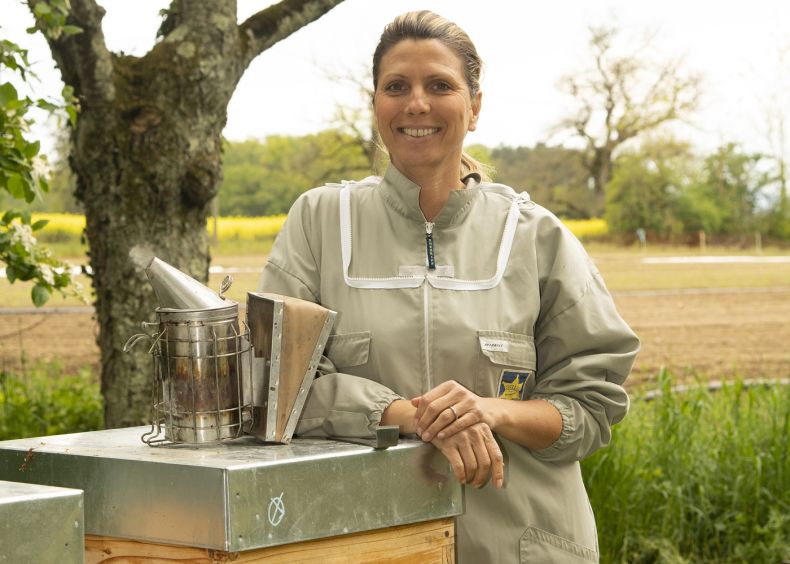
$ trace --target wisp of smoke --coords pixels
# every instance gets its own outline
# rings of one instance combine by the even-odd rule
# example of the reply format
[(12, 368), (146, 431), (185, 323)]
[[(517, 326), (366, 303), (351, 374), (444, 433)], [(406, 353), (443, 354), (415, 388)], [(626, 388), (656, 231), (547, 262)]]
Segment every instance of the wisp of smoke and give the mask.
[(155, 253), (149, 247), (142, 245), (135, 245), (129, 252), (129, 258), (135, 265), (141, 269), (146, 268), (154, 257)]

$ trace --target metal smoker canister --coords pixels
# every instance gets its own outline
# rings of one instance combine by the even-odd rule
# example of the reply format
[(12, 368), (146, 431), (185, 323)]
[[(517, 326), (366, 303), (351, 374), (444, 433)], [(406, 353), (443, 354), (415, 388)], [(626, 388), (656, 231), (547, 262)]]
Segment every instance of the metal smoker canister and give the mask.
[(165, 423), (165, 440), (181, 443), (205, 443), (240, 436), (242, 420), (241, 407), (243, 397), (241, 377), (243, 359), (239, 358), (245, 343), (240, 334), (238, 319), (238, 304), (234, 303), (224, 308), (204, 310), (173, 310), (162, 308), (156, 309), (161, 333), (158, 342), (159, 364), (162, 377), (162, 402), (157, 408)]
[[(144, 336), (154, 339), (151, 351), (155, 358), (152, 431), (142, 437), (147, 444), (166, 442), (181, 443), (209, 443), (242, 436), (244, 421), (250, 418), (251, 408), (244, 405), (244, 364), (249, 362), (249, 337), (239, 327), (237, 303), (226, 299), (172, 266), (154, 257), (145, 270), (160, 303), (157, 309), (157, 331), (155, 335), (139, 335), (132, 337), (125, 348), (130, 348), (136, 340)], [(221, 293), (230, 285), (226, 280)], [(160, 437), (164, 426), (164, 440)]]

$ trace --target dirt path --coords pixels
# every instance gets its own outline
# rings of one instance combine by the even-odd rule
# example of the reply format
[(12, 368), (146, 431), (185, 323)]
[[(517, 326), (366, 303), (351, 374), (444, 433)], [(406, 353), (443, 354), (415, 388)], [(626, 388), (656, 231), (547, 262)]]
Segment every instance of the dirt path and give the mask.
[[(630, 384), (635, 385), (653, 380), (660, 367), (667, 366), (679, 379), (691, 379), (697, 374), (710, 379), (729, 378), (737, 375), (746, 378), (776, 378), (790, 376), (790, 287), (777, 288), (715, 289), (703, 291), (686, 290), (674, 291), (615, 293), (615, 300), (622, 315), (631, 324), (642, 340), (642, 348)], [(44, 310), (32, 313), (0, 315), (0, 368), (13, 371), (40, 359), (59, 359), (64, 369), (69, 370), (88, 365), (98, 368), (98, 350), (95, 343), (96, 324), (91, 313), (48, 313)]]

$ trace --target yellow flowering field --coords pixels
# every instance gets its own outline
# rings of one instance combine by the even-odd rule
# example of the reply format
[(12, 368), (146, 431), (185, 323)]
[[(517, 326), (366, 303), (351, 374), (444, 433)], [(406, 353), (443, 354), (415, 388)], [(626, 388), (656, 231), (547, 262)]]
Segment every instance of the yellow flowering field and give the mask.
[(608, 223), (603, 219), (590, 219), (588, 220), (563, 220), (563, 222), (576, 237), (581, 239), (588, 238), (592, 238), (604, 236), (608, 234)]
[(48, 220), (49, 222), (41, 232), (52, 235), (58, 235), (73, 236), (79, 238), (85, 226), (85, 219), (83, 215), (63, 213), (34, 213), (32, 216), (33, 223), (40, 220)]
[[(274, 238), (281, 228), (285, 220), (285, 215), (258, 217), (219, 217), (217, 223), (217, 234), (220, 241), (270, 239)], [(58, 213), (38, 213), (33, 215), (34, 221), (46, 218), (50, 222), (43, 230), (43, 234), (53, 237), (64, 236), (72, 236), (78, 239), (85, 225), (85, 219), (83, 215)], [(608, 232), (608, 227), (606, 221), (602, 219), (592, 219), (588, 220), (564, 220), (564, 224), (579, 238), (591, 238), (605, 236)], [(207, 222), (207, 230), (211, 235), (214, 231), (213, 218), (209, 218)]]
[[(217, 234), (220, 240), (238, 239), (239, 240), (251, 240), (265, 238), (274, 238), (281, 228), (287, 216), (281, 215), (258, 217), (218, 217)], [(209, 232), (213, 233), (213, 219), (209, 218), (208, 223)]]

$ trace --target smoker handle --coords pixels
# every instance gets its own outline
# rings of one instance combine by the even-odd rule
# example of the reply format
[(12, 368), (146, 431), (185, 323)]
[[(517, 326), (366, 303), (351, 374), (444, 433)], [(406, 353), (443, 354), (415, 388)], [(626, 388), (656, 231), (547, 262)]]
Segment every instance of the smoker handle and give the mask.
[(152, 335), (141, 333), (133, 335), (128, 339), (123, 348), (123, 352), (129, 352), (141, 339), (145, 338), (152, 339)]
[(221, 282), (218, 296), (223, 299), (226, 299), (224, 295), (230, 288), (233, 283), (233, 277), (230, 275), (226, 275)]
[(138, 342), (144, 338), (151, 339), (152, 343), (150, 348), (148, 352), (152, 353), (155, 347), (164, 333), (165, 333), (166, 329), (163, 329), (162, 331), (154, 335), (151, 335), (143, 333), (133, 335), (128, 339), (123, 348), (123, 352), (129, 352)]

